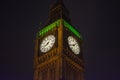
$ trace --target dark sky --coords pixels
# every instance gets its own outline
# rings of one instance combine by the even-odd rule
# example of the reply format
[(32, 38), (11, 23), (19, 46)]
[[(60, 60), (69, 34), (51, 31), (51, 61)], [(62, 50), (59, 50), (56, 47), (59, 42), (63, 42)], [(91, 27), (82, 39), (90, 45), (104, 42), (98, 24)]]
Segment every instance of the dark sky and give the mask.
[[(79, 31), (83, 35), (84, 39), (84, 58), (86, 62), (85, 65), (86, 70), (85, 73), (85, 80), (120, 80), (120, 13), (119, 2), (116, 0), (68, 0), (64, 0), (66, 7), (70, 10), (72, 23)], [(48, 15), (48, 11), (51, 4), (55, 2), (57, 0), (2, 0), (0, 3), (0, 12), (1, 18), (0, 16), (1, 21), (0, 28), (0, 74), (0, 80), (33, 80), (33, 63), (34, 49), (34, 45), (35, 35), (38, 29), (42, 27), (38, 24), (42, 23), (43, 26), (46, 23)]]

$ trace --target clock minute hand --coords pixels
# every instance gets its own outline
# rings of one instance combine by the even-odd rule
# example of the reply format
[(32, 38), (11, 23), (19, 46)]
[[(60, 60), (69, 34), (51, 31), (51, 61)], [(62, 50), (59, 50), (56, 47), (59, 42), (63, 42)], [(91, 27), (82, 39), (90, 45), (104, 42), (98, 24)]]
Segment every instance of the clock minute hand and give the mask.
[(49, 43), (48, 41), (47, 44), (45, 45), (46, 47)]

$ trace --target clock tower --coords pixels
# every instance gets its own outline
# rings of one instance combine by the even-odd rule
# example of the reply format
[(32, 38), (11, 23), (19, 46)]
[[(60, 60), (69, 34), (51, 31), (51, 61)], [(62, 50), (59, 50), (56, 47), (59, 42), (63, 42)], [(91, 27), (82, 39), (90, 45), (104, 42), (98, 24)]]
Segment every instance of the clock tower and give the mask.
[(69, 17), (69, 13), (68, 9), (64, 5), (62, 0), (57, 0), (57, 2), (50, 6), (49, 15), (47, 22), (47, 26), (46, 24), (42, 29), (37, 32), (35, 41), (35, 45), (34, 62), (34, 80), (84, 80), (84, 74), (83, 76), (84, 70), (84, 65), (83, 56), (82, 45), (83, 39), (80, 33), (72, 26), (71, 21)]

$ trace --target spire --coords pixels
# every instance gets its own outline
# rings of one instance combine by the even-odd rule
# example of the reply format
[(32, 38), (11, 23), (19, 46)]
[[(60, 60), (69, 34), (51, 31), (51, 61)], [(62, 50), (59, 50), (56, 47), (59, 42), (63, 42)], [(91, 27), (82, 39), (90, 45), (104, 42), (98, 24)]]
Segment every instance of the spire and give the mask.
[(53, 4), (51, 6), (49, 10), (49, 14), (48, 23), (51, 23), (57, 20), (58, 19), (62, 18), (63, 19), (70, 23), (69, 12), (67, 8), (65, 6), (63, 2), (63, 0), (55, 0), (57, 1)]
[(63, 0), (56, 0), (56, 2), (50, 6), (50, 10), (54, 8), (55, 8), (60, 5), (64, 7), (65, 7), (64, 2), (63, 4)]

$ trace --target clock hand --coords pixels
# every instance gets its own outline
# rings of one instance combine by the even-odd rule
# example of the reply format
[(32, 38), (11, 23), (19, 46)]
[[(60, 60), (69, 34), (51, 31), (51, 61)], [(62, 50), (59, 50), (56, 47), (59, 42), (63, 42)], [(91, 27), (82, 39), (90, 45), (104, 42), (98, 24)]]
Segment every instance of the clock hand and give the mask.
[(49, 43), (48, 41), (47, 44), (45, 45), (46, 47)]
[(75, 46), (77, 44), (71, 44), (71, 46)]

